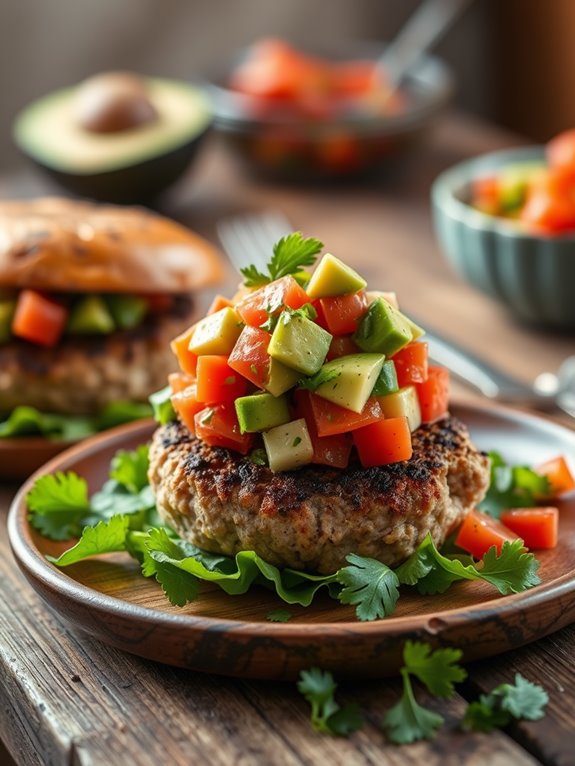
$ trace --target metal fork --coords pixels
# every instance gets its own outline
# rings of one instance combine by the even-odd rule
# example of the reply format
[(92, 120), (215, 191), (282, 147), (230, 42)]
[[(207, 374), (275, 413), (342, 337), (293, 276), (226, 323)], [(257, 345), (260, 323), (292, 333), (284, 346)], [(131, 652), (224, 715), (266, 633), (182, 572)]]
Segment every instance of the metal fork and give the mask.
[(223, 247), (237, 271), (251, 264), (255, 265), (259, 270), (264, 270), (271, 257), (273, 244), (294, 229), (285, 215), (278, 211), (265, 211), (257, 213), (242, 215), (224, 219), (217, 224), (217, 232)]

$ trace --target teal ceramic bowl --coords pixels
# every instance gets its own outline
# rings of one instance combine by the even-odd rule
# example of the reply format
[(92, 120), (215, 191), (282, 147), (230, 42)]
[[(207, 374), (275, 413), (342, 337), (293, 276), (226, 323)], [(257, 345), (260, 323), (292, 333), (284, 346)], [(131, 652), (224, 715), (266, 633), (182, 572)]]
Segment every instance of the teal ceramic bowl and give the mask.
[(441, 174), (434, 183), (432, 189), (432, 206), (436, 233), (442, 250), (454, 270), (469, 283), (503, 304), (520, 320), (540, 327), (575, 330), (575, 233), (559, 236), (549, 236), (534, 234), (525, 230), (520, 223), (492, 216), (473, 209), (468, 203), (471, 180), (495, 170), (517, 164), (543, 162), (544, 152), (543, 147), (526, 147), (493, 153), (460, 163)]

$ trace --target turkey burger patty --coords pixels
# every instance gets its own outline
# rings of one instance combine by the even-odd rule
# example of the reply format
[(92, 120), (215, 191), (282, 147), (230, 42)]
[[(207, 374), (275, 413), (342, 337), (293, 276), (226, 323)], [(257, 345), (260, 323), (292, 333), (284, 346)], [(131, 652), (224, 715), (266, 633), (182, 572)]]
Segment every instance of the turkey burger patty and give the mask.
[(345, 471), (311, 464), (293, 472), (275, 473), (230, 450), (211, 447), (190, 434), (187, 428), (176, 421), (157, 429), (151, 445), (149, 477), (161, 518), (186, 540), (206, 550), (231, 555), (243, 550), (253, 550), (271, 564), (330, 574), (346, 564), (345, 557), (351, 552), (395, 566), (407, 558), (429, 533), (438, 547), (482, 498), (489, 484), (489, 460), (471, 444), (466, 427), (457, 418), (448, 416), (435, 423), (422, 426), (413, 433), (413, 455), (410, 460), (368, 469), (352, 463)]

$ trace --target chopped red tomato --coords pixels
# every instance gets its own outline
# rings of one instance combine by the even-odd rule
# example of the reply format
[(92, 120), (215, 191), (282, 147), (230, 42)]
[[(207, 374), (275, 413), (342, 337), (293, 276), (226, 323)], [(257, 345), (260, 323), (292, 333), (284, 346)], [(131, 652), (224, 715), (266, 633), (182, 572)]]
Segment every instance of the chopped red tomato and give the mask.
[(525, 204), (520, 214), (521, 220), (528, 224), (533, 228), (548, 233), (558, 233), (575, 229), (575, 173), (573, 169), (553, 168), (540, 175), (537, 182), (532, 185)]
[(243, 396), (247, 393), (247, 380), (229, 366), (227, 357), (223, 355), (202, 355), (198, 357), (197, 372), (197, 394), (198, 400), (207, 404), (224, 403), (233, 403), (236, 398)]
[(197, 436), (211, 446), (222, 447), (235, 450), (246, 455), (253, 443), (254, 435), (249, 433), (242, 434), (238, 423), (234, 404), (220, 404), (203, 409), (195, 415), (195, 432)]
[(350, 336), (341, 335), (341, 336), (333, 336), (326, 358), (327, 361), (344, 356), (359, 353), (362, 350), (358, 347)]
[(389, 464), (410, 459), (413, 453), (410, 427), (406, 417), (398, 417), (379, 420), (352, 432), (353, 440), (357, 449), (360, 461), (364, 467), (369, 467)]
[(349, 335), (355, 332), (357, 328), (359, 320), (365, 313), (367, 309), (367, 299), (364, 290), (351, 294), (322, 298), (318, 302), (321, 307), (322, 316), (325, 322), (327, 330), (334, 336)]
[(198, 356), (189, 350), (189, 345), (195, 329), (194, 325), (172, 340), (170, 346), (178, 361), (180, 367), (182, 371), (190, 375), (195, 376), (196, 372)]
[(571, 129), (563, 132), (549, 141), (546, 147), (546, 155), (548, 163), (553, 167), (575, 169), (575, 129)]
[(500, 517), (502, 523), (523, 540), (526, 546), (531, 549), (548, 549), (556, 547), (558, 538), (558, 525), (559, 513), (557, 507), (534, 507), (530, 508), (515, 508), (503, 511)]
[(230, 85), (233, 89), (261, 97), (277, 100), (290, 100), (296, 98), (306, 77), (306, 66), (302, 56), (288, 44), (275, 38), (267, 38), (251, 46), (247, 57), (233, 73), (230, 79)]
[(264, 330), (247, 325), (242, 331), (228, 359), (228, 363), (231, 368), (255, 385), (262, 388), (268, 377), (270, 360), (267, 350), (270, 340), (270, 334)]
[(246, 296), (235, 308), (245, 324), (254, 327), (260, 327), (268, 318), (270, 314), (278, 314), (286, 306), (296, 310), (309, 301), (308, 295), (292, 276), (287, 276), (270, 283)]
[(557, 497), (575, 489), (575, 478), (565, 457), (558, 456), (538, 465), (533, 468), (536, 473), (546, 476), (550, 484), (550, 491), (547, 497)]
[(373, 61), (365, 60), (358, 60), (354, 61), (338, 62), (332, 64), (333, 82), (334, 88), (339, 97), (350, 97), (363, 95), (373, 90), (378, 87), (378, 75)]
[(499, 555), (505, 541), (511, 542), (518, 539), (518, 535), (513, 532), (499, 521), (491, 516), (475, 509), (465, 519), (459, 530), (455, 540), (455, 544), (472, 555), (475, 559), (480, 559), (494, 545)]
[(177, 393), (183, 390), (189, 386), (195, 383), (195, 378), (187, 373), (179, 372), (173, 372), (168, 375), (168, 382), (173, 393)]
[(305, 419), (309, 434), (311, 439), (314, 453), (312, 463), (326, 465), (338, 468), (347, 468), (353, 443), (350, 433), (345, 433), (320, 437), (318, 434), (310, 399), (310, 392), (300, 389), (295, 390), (295, 417)]
[(190, 430), (192, 434), (195, 434), (195, 414), (205, 408), (205, 404), (198, 401), (197, 396), (196, 385), (192, 384), (181, 391), (175, 393), (171, 398), (172, 404), (179, 417), (186, 427)]
[(361, 413), (357, 413), (328, 401), (313, 393), (305, 391), (309, 398), (310, 405), (318, 435), (323, 436), (346, 433), (383, 418), (380, 403), (374, 398), (369, 398)]
[(363, 160), (361, 151), (362, 147), (362, 143), (350, 132), (341, 131), (335, 134), (326, 136), (318, 143), (317, 150), (317, 156), (320, 166), (328, 169), (340, 171), (352, 171), (361, 166)]
[(447, 413), (449, 401), (449, 372), (446, 368), (430, 365), (428, 367), (428, 377), (424, 382), (415, 384), (420, 405), (422, 420), (423, 423), (429, 423), (438, 419)]
[(499, 181), (497, 177), (493, 176), (478, 178), (472, 181), (471, 188), (471, 195), (473, 206), (486, 214), (497, 215), (500, 213), (501, 203)]
[(210, 315), (224, 308), (229, 307), (233, 307), (233, 302), (223, 296), (218, 294), (213, 299), (205, 315)]
[(392, 357), (396, 370), (398, 382), (400, 388), (417, 383), (424, 383), (428, 377), (428, 345), (426, 342), (416, 341), (405, 346), (396, 353)]
[(21, 291), (19, 295), (12, 323), (12, 331), (15, 336), (46, 347), (52, 347), (57, 343), (64, 331), (68, 315), (67, 309), (55, 301), (33, 290), (26, 289)]

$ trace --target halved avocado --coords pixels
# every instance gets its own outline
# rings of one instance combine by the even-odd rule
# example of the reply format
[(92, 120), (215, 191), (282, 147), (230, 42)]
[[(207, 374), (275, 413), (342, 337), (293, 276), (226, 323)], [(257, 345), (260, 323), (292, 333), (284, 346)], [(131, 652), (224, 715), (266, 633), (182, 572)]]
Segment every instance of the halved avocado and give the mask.
[[(127, 98), (135, 100), (136, 106), (128, 106), (134, 116), (132, 121), (87, 118), (85, 110), (86, 89), (94, 86), (90, 81), (51, 93), (27, 106), (16, 118), (13, 134), (18, 147), (40, 167), (71, 192), (98, 200), (116, 203), (145, 203), (151, 201), (180, 177), (188, 167), (211, 123), (212, 113), (210, 101), (202, 89), (182, 82), (163, 79), (141, 78), (142, 87), (134, 98), (134, 89), (127, 88)], [(119, 73), (109, 73), (92, 79), (113, 81), (113, 77), (136, 80), (136, 76)]]

